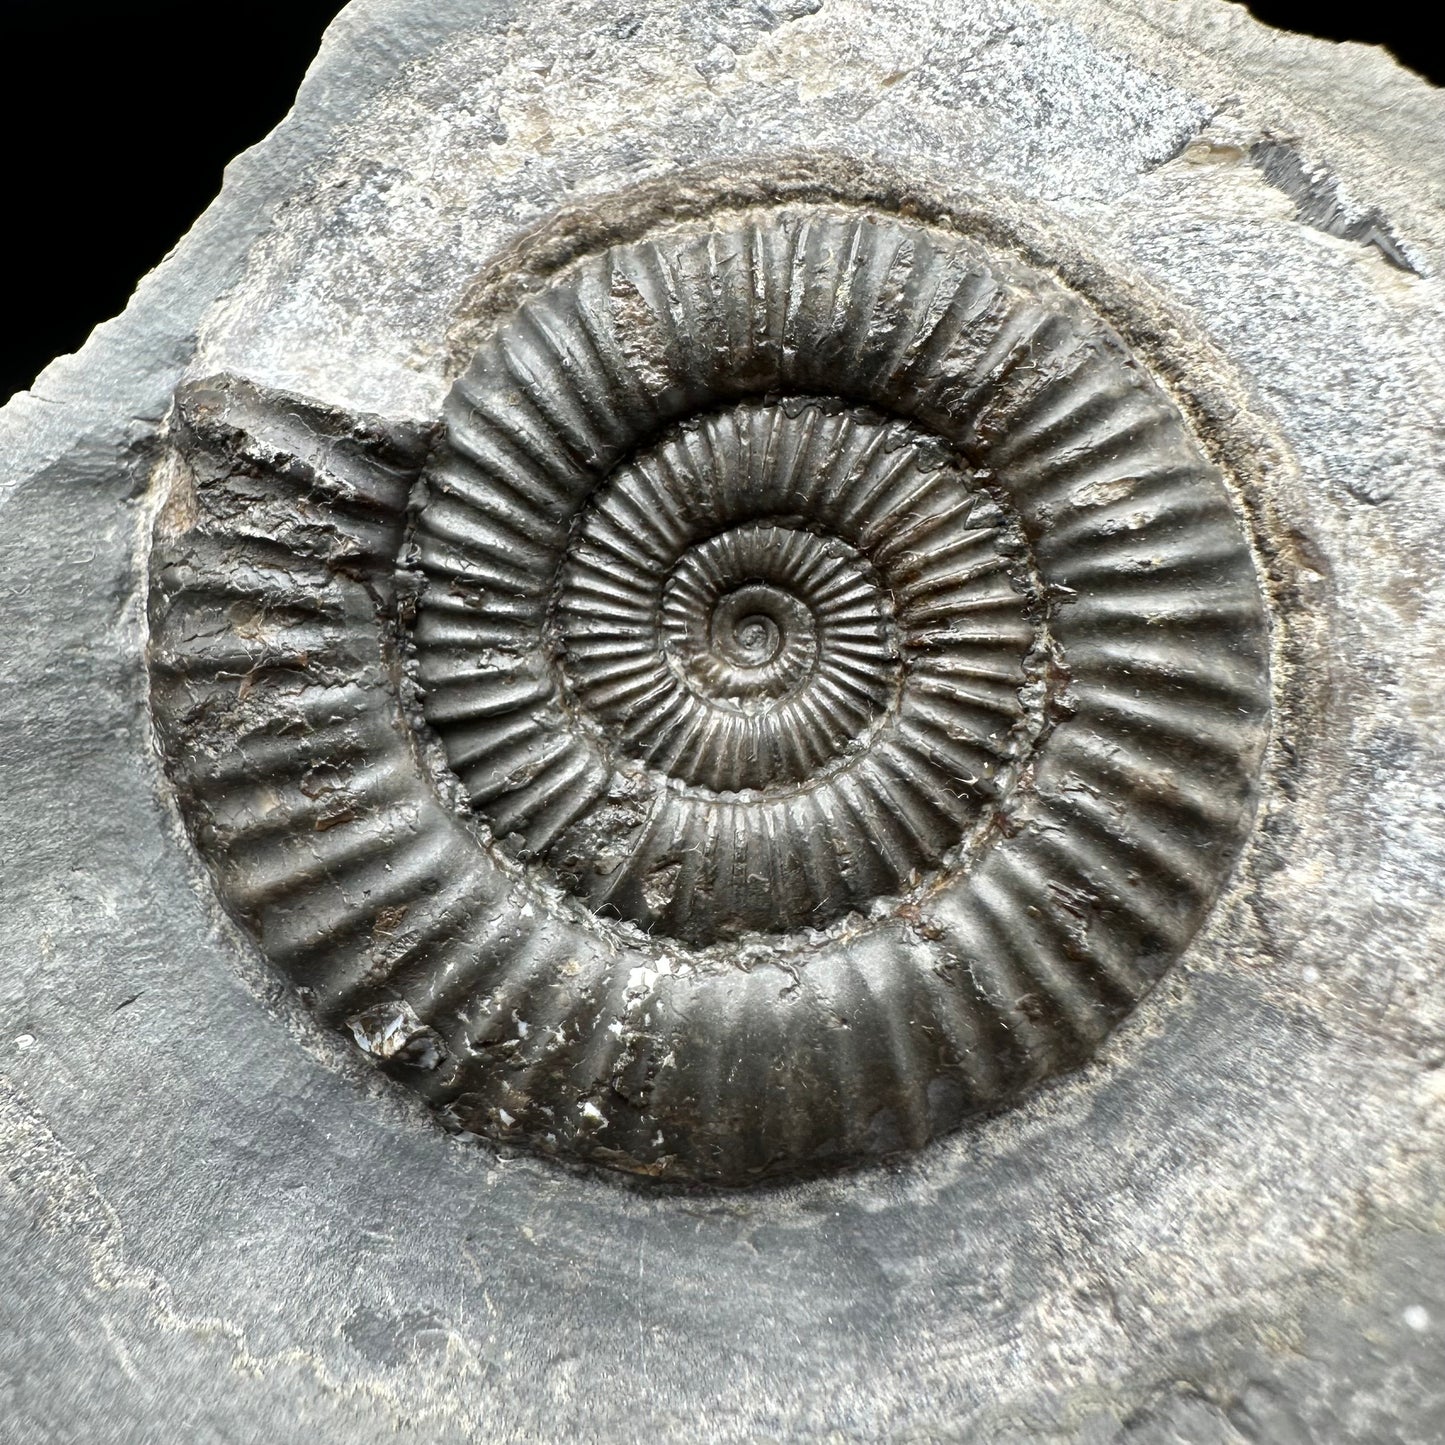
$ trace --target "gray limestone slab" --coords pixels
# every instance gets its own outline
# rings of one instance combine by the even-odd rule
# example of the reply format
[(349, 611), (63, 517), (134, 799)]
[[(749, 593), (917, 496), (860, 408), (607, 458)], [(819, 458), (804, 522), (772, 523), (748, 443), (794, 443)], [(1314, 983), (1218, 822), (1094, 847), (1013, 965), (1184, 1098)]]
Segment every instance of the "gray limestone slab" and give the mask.
[[(904, 1441), (1434, 1444), (1445, 1432), (1445, 617), (1445, 167), (1445, 98), (1378, 51), (1279, 34), (1222, 0), (783, 0), (782, 4), (355, 0), (335, 22), (286, 122), (229, 168), (223, 193), (127, 307), (0, 412), (0, 1158), (0, 1436), (7, 1441)], [(145, 659), (157, 467), (177, 386), (222, 373), (413, 428), (432, 424), (476, 334), (479, 278), (502, 273), (519, 239), (632, 194), (824, 158), (857, 173), (895, 175), (1077, 286), (1149, 359), (1198, 433), (1223, 448), (1261, 572), (1272, 628), (1273, 725), (1250, 839), (1185, 953), (1085, 1065), (907, 1155), (837, 1173), (748, 1189), (668, 1188), (451, 1135), (345, 1037), (318, 1024), (223, 907), (163, 771)]]

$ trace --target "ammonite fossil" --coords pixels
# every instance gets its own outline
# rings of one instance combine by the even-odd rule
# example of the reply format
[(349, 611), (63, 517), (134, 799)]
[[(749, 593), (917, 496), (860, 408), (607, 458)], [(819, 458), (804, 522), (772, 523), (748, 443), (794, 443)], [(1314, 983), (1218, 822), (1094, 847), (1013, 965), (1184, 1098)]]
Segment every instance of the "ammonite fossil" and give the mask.
[(665, 224), (563, 263), (494, 322), (429, 434), (219, 377), (178, 396), (173, 475), (152, 561), (153, 680), (162, 747), (190, 829), (229, 909), (317, 1009), (430, 1099), (454, 1128), (664, 1178), (734, 1183), (910, 1148), (1089, 1056), (1185, 946), (1212, 902), (1246, 831), (1268, 721), (1267, 628), (1250, 547), (1225, 483), (1174, 402), (1086, 301), (1021, 260), (948, 227), (877, 209), (820, 201), (732, 210)]

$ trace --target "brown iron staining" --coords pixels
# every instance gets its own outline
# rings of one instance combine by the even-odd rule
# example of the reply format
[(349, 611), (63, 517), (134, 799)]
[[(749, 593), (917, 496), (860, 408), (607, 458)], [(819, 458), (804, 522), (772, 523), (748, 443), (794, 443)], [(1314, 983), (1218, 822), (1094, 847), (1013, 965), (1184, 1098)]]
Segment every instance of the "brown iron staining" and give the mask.
[(229, 908), (320, 1011), (430, 1098), (453, 1128), (668, 1179), (737, 1184), (912, 1147), (1089, 1055), (1190, 940), (1247, 830), (1268, 720), (1266, 625), (1251, 554), (1225, 488), (1172, 403), (1086, 304), (1043, 276), (954, 232), (882, 212), (812, 203), (719, 213), (573, 260), (499, 322), (453, 390), (435, 439), (225, 381), (178, 398), (175, 450), (190, 475), (161, 517), (153, 565), (154, 698), (160, 736), (187, 822)]

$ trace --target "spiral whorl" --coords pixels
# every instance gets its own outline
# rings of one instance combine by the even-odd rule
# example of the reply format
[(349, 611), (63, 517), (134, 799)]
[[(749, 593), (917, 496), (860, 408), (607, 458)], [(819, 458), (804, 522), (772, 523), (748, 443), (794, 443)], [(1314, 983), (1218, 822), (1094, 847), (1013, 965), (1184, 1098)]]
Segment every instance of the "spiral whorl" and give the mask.
[[(535, 589), (552, 597), (509, 631), (506, 651), (536, 657), (538, 686), (501, 705), (488, 676), (456, 682), (465, 649), (450, 648), (444, 675), (424, 651), (426, 681), (445, 684), (444, 737), (466, 737), (466, 760), (452, 754), (481, 816), (570, 881), (596, 909), (696, 943), (712, 943), (746, 931), (815, 926), (901, 890), (942, 863), (991, 795), (999, 768), (1020, 751), (1029, 650), (1038, 642), (1024, 588), (1000, 551), (1000, 509), (912, 425), (837, 404), (803, 400), (744, 403), (688, 422), (612, 473), (587, 502), (560, 550), (533, 569)], [(593, 818), (619, 795), (632, 802), (639, 826), (611, 829), (599, 848)], [(508, 566), (504, 540), (474, 524), (472, 563)], [(588, 780), (564, 822), (546, 808), (559, 777)], [(522, 738), (548, 763), (518, 770), (511, 761)]]
[(541, 274), (479, 341), (404, 510), (399, 448), (295, 399), (227, 401), (226, 427), (198, 400), (187, 414), (200, 520), (156, 553), (156, 712), (189, 822), (232, 908), (324, 1011), (406, 1069), (455, 1127), (664, 1177), (736, 1182), (915, 1145), (1089, 1055), (1183, 949), (1206, 914), (1248, 829), (1269, 718), (1268, 630), (1251, 550), (1225, 484), (1177, 407), (1088, 303), (1039, 271), (940, 224), (823, 202), (727, 211), (664, 225)]

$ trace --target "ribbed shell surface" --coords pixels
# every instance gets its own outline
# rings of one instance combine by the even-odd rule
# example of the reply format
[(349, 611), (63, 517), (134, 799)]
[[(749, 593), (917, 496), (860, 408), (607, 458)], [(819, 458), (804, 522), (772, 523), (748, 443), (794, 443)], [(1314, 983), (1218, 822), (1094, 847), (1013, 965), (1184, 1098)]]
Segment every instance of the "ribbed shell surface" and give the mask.
[(881, 212), (803, 205), (715, 215), (580, 258), (536, 287), (483, 339), (432, 440), (229, 382), (182, 396), (176, 433), (190, 500), (164, 514), (153, 563), (153, 686), (162, 742), (187, 821), (230, 909), (330, 1020), (378, 1019), (429, 1043), (393, 1066), (463, 1130), (666, 1178), (734, 1184), (915, 1146), (1093, 1052), (1194, 935), (1246, 834), (1269, 720), (1268, 629), (1253, 557), (1227, 487), (1174, 402), (1085, 301), (1035, 270), (949, 230)]

